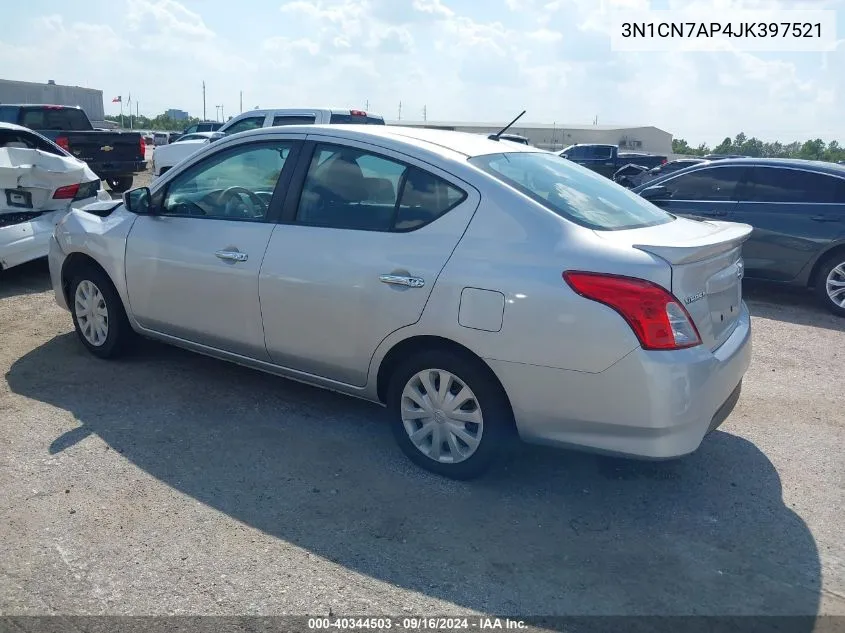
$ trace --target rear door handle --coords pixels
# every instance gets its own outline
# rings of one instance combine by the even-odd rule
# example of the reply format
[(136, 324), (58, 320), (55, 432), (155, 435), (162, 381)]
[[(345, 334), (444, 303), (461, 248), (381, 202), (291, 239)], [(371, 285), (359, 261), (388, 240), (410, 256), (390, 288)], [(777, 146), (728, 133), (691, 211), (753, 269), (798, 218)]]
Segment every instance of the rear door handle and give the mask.
[(422, 288), (425, 284), (424, 279), (417, 277), (398, 275), (385, 274), (380, 276), (379, 279), (382, 283), (393, 285), (397, 285), (414, 288)]
[(244, 262), (248, 260), (248, 254), (235, 251), (225, 250), (215, 251), (215, 256), (222, 260), (228, 261), (239, 262)]
[(811, 216), (811, 220), (819, 222), (837, 222), (842, 220), (837, 217), (827, 216), (821, 215)]

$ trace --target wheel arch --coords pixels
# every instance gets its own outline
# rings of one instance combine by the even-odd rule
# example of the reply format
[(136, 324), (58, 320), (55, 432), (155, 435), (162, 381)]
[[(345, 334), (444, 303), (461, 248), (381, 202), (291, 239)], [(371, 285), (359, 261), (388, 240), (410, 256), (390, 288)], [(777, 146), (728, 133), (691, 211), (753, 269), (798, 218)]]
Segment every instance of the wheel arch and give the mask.
[[(66, 257), (62, 265), (61, 274), (61, 286), (63, 295), (68, 306), (72, 306), (70, 294), (70, 285), (76, 273), (81, 270), (87, 267), (91, 267), (97, 269), (105, 275), (117, 290), (117, 287), (107, 270), (94, 258), (87, 254), (79, 252), (73, 252)], [(117, 294), (123, 303), (123, 298), (118, 290)], [(123, 309), (126, 310), (125, 304)]]
[(818, 275), (823, 265), (834, 255), (840, 255), (845, 259), (845, 242), (841, 242), (824, 251), (816, 258), (809, 275), (807, 285), (809, 287), (815, 287)]
[(397, 342), (386, 353), (379, 364), (376, 376), (376, 395), (381, 403), (386, 404), (387, 391), (391, 375), (401, 361), (418, 352), (437, 349), (451, 352), (475, 363), (487, 373), (501, 391), (512, 413), (512, 405), (502, 382), (490, 366), (477, 354), (464, 345), (444, 337), (433, 335), (414, 335)]

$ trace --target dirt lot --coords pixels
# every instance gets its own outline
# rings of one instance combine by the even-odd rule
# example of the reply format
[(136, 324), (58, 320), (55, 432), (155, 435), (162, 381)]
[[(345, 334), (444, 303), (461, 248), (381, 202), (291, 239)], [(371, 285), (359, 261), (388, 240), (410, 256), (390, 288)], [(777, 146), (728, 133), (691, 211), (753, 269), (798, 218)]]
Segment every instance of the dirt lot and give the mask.
[(478, 613), (521, 614), (845, 614), (845, 537), (843, 531), (845, 416), (845, 323), (819, 310), (804, 295), (750, 287), (746, 293), (754, 315), (754, 358), (739, 405), (727, 422), (692, 456), (669, 464), (632, 462), (528, 447), (507, 467), (469, 484), (447, 481), (417, 470), (395, 448), (378, 407), (153, 343), (120, 362), (102, 362), (87, 354), (72, 332), (70, 316), (54, 305), (45, 263), (39, 262), (0, 274), (0, 368), (5, 376), (0, 394), (0, 614), (417, 614)]

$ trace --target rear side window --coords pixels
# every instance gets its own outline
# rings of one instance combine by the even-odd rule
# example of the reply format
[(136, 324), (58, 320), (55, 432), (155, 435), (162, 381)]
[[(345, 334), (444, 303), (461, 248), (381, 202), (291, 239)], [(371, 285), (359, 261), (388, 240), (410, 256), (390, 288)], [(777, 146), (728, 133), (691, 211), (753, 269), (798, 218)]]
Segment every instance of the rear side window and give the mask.
[(638, 228), (657, 225), (673, 221), (674, 217), (637, 195), (594, 172), (554, 154), (526, 152), (478, 156), (470, 159), (470, 163), (531, 198), (560, 216), (583, 226), (596, 230), (617, 230)]
[(588, 157), (597, 160), (603, 160), (612, 158), (612, 148), (605, 146), (594, 146), (589, 148)]
[(349, 147), (320, 145), (315, 150), (303, 188), (296, 219), (296, 223), (331, 228), (395, 232), (415, 230), (433, 221), (462, 202), (466, 197), (465, 192), (436, 176), (425, 171), (385, 157)]
[(733, 199), (738, 183), (742, 181), (746, 173), (746, 167), (714, 167), (694, 171), (660, 183), (666, 187), (669, 193), (669, 198), (673, 200), (700, 201), (729, 201)]
[(379, 125), (385, 125), (383, 117), (377, 117), (369, 115), (363, 115), (343, 114), (333, 113), (330, 118), (330, 124), (356, 124)]
[(80, 110), (69, 108), (22, 108), (21, 125), (38, 130), (59, 130), (63, 131), (84, 130), (90, 130), (91, 126), (85, 114)]
[(758, 167), (753, 169), (750, 181), (743, 196), (744, 200), (755, 202), (828, 203), (845, 202), (845, 179), (839, 178), (817, 173), (794, 169)]
[(273, 126), (305, 125), (311, 125), (315, 123), (315, 116), (311, 115), (282, 115), (280, 116), (275, 116), (272, 123)]

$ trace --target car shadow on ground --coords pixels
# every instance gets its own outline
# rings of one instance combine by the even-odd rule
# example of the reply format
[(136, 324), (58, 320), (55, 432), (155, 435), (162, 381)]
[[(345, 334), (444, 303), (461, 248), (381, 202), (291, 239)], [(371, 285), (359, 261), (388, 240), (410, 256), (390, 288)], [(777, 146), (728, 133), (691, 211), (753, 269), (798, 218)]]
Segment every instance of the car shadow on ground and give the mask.
[(783, 504), (780, 476), (765, 455), (753, 444), (729, 433), (714, 432), (695, 455), (673, 462), (645, 463), (527, 447), (504, 466), (473, 482), (451, 482), (410, 466), (394, 445), (380, 407), (147, 341), (127, 359), (108, 363), (89, 356), (72, 333), (55, 338), (16, 361), (5, 376), (12, 391), (72, 412), (82, 425), (43, 447), (44, 453), (65, 452), (94, 433), (137, 466), (169, 486), (236, 519), (361, 574), (480, 612), (517, 615), (600, 614), (650, 615), (657, 614), (817, 614), (820, 590), (820, 561), (813, 536), (801, 518)]
[(752, 315), (757, 317), (845, 332), (845, 318), (837, 316), (823, 307), (814, 293), (802, 288), (796, 288), (746, 279), (743, 283), (743, 295)]
[(0, 300), (18, 295), (35, 294), (51, 290), (51, 283), (47, 259), (43, 258), (22, 264), (6, 270), (0, 270)]

